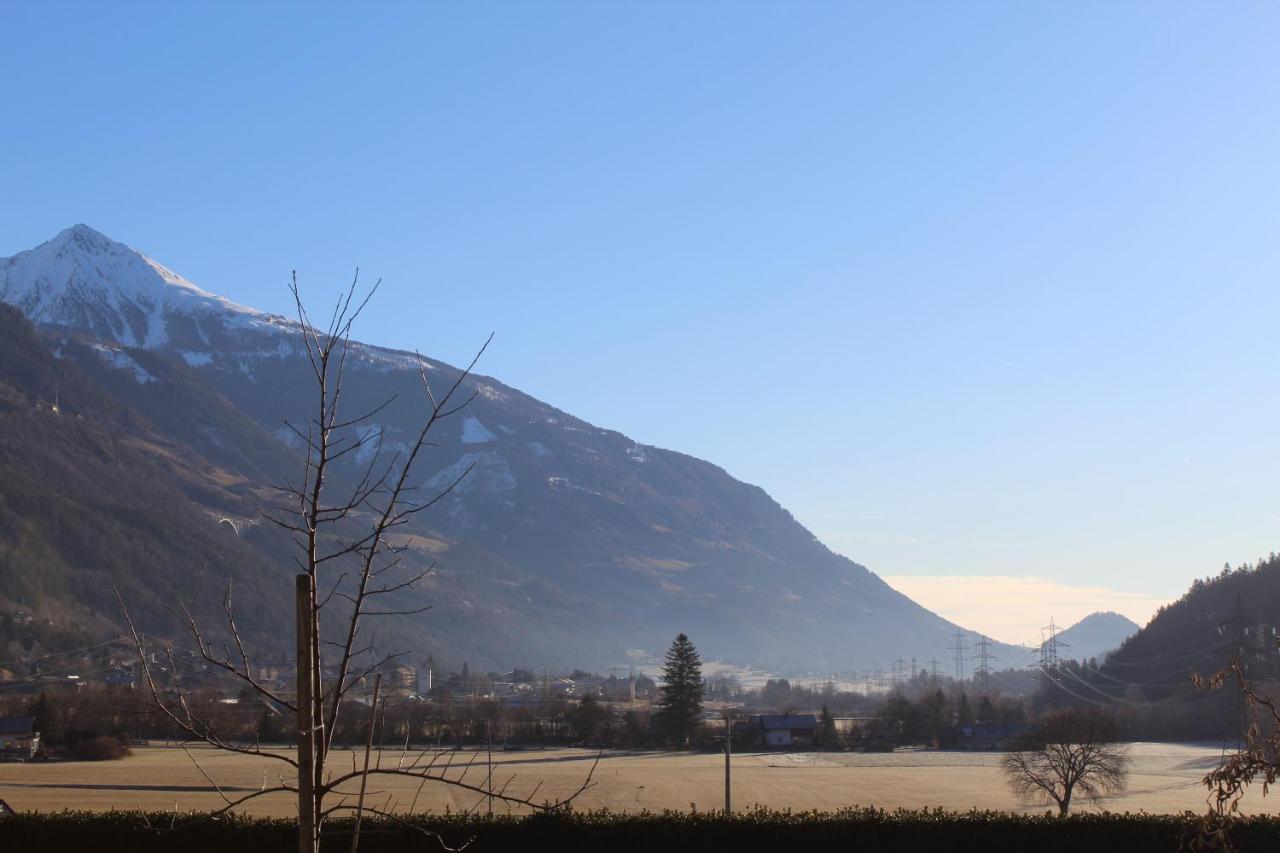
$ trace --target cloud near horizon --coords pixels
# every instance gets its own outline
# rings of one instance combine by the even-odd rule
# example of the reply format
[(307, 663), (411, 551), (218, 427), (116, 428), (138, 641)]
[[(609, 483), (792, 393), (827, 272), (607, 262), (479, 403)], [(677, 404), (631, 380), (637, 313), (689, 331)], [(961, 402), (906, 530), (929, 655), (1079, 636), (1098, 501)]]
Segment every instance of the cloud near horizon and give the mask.
[(1016, 644), (1039, 643), (1042, 628), (1052, 618), (1060, 628), (1069, 627), (1091, 613), (1102, 611), (1116, 611), (1144, 626), (1159, 607), (1172, 601), (1173, 597), (1124, 592), (1104, 587), (1071, 585), (1046, 578), (1002, 576), (965, 576), (893, 575), (882, 577), (891, 586), (937, 614), (967, 629), (983, 633), (996, 640)]

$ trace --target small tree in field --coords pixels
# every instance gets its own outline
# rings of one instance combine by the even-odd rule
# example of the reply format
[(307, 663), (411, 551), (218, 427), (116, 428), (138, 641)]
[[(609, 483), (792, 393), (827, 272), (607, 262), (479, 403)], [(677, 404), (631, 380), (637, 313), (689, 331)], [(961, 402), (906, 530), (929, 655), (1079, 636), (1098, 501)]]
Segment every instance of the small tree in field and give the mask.
[(685, 634), (681, 633), (676, 637), (667, 653), (663, 670), (657, 714), (660, 728), (676, 746), (685, 746), (692, 740), (702, 709), (703, 690), (700, 658), (696, 649)]
[(1047, 714), (1034, 731), (1019, 744), (1019, 749), (1008, 754), (1001, 764), (1015, 794), (1025, 801), (1057, 805), (1060, 815), (1068, 815), (1073, 796), (1080, 795), (1094, 802), (1123, 790), (1126, 784), (1129, 762), (1127, 748), (1118, 742), (1118, 727), (1114, 718), (1100, 709), (1067, 709)]
[[(557, 800), (536, 800), (537, 788), (518, 792), (506, 781), (470, 773), (475, 760), (455, 763), (453, 750), (409, 750), (407, 739), (393, 764), (384, 764), (380, 748), (372, 765), (375, 724), (386, 709), (379, 704), (380, 671), (407, 652), (376, 656), (366, 634), (373, 619), (423, 613), (429, 606), (405, 604), (398, 594), (413, 589), (432, 572), (402, 559), (409, 547), (396, 535), (454, 490), (470, 471), (469, 467), (435, 492), (424, 493), (419, 483), (423, 461), (436, 445), (437, 426), (462, 411), (477, 393), (465, 387), (487, 342), (467, 367), (434, 388), (426, 359), (416, 360), (422, 390), (416, 432), (402, 449), (385, 452), (375, 418), (393, 399), (351, 415), (341, 405), (352, 328), (377, 286), (359, 299), (356, 281), (340, 296), (325, 325), (315, 326), (306, 310), (295, 280), (291, 287), (298, 316), (293, 330), (311, 369), (310, 411), (304, 424), (286, 424), (304, 448), (298, 479), (277, 487), (282, 500), (262, 512), (266, 520), (292, 536), (297, 569), (293, 614), (282, 606), (281, 623), (295, 622), (297, 651), (296, 695), (281, 694), (257, 677), (256, 656), (245, 646), (236, 622), (230, 586), (223, 600), (226, 644), (220, 649), (207, 637), (188, 609), (178, 602), (193, 643), (204, 664), (235, 679), (249, 694), (296, 719), (297, 748), (292, 752), (231, 739), (191, 701), (171, 651), (166, 667), (156, 669), (121, 597), (120, 604), (135, 645), (145, 685), (155, 705), (192, 742), (277, 762), (283, 771), (254, 790), (231, 788), (227, 794), (196, 764), (225, 800), (217, 815), (270, 795), (292, 795), (298, 802), (298, 853), (318, 853), (322, 833), (330, 818), (354, 816), (352, 851), (357, 849), (362, 815), (371, 814), (394, 820), (417, 809), (417, 796), (405, 805), (384, 789), (368, 790), (368, 780), (398, 777), (416, 783), (419, 792), (428, 784), (445, 785), (492, 805), (536, 811), (563, 809), (589, 785), (594, 766), (580, 788)], [(375, 677), (361, 765), (355, 753), (338, 760), (334, 738), (340, 720), (349, 715), (369, 676)], [(338, 470), (342, 463), (353, 467), (344, 478)]]

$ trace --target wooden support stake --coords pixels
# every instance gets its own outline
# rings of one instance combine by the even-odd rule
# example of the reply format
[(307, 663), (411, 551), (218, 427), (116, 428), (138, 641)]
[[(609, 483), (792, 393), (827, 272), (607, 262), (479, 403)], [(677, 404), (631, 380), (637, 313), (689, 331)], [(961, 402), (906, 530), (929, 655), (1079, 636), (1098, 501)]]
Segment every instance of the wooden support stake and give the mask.
[(313, 716), (313, 669), (311, 631), (313, 623), (311, 609), (311, 580), (308, 574), (299, 574), (295, 580), (297, 668), (298, 782), (298, 818), (299, 824), (298, 847), (299, 853), (318, 853), (313, 782), (315, 749), (314, 740), (315, 726)]

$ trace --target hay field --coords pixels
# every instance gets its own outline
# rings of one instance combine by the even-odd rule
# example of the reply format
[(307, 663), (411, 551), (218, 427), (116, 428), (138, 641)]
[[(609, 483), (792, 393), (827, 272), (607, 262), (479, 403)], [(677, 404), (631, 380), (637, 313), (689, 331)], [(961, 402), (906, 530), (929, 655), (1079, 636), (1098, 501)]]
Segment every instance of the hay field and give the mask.
[[(1041, 811), (1012, 799), (998, 769), (1000, 754), (902, 750), (891, 754), (835, 753), (747, 753), (733, 757), (733, 788), (735, 809), (760, 804), (778, 808), (829, 810), (851, 805), (893, 807)], [(189, 754), (178, 747), (136, 747), (132, 756), (121, 761), (97, 763), (56, 762), (29, 764), (0, 764), (0, 798), (20, 810), (141, 808), (150, 809), (213, 809), (223, 803), (210, 778), (231, 796), (260, 788), (265, 777), (274, 782), (286, 764), (192, 746)], [(723, 801), (723, 757), (717, 754), (643, 753), (606, 753), (595, 773), (595, 785), (575, 803), (579, 809), (607, 808), (620, 811), (721, 808)], [(1205, 809), (1205, 792), (1198, 780), (1219, 760), (1221, 750), (1206, 746), (1141, 743), (1132, 745), (1133, 767), (1128, 792), (1107, 802), (1109, 810), (1172, 813)], [(552, 798), (577, 788), (596, 755), (584, 750), (558, 749), (494, 753), (494, 778), (503, 780), (516, 773), (510, 790), (527, 793), (541, 782), (537, 799)], [(476, 806), (477, 795), (430, 783), (418, 798), (417, 810), (469, 809)], [(384, 803), (388, 792), (405, 808), (414, 798), (415, 782), (382, 777), (369, 783)], [(243, 811), (257, 815), (289, 815), (291, 803), (285, 794), (253, 800)], [(1245, 800), (1245, 812), (1280, 813), (1280, 795), (1264, 799), (1256, 791)], [(468, 773), (468, 781), (483, 782), (486, 771), (483, 752)], [(350, 770), (354, 755), (338, 753), (334, 767)], [(394, 766), (400, 753), (387, 751), (381, 760)], [(192, 763), (194, 756), (209, 779)], [(471, 759), (466, 752), (454, 764)]]

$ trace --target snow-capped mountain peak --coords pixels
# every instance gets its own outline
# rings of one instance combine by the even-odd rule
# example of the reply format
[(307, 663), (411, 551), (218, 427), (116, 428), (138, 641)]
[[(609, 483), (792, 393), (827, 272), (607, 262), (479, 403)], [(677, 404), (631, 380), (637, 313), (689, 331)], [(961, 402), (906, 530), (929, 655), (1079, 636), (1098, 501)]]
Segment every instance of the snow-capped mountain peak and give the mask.
[(84, 224), (76, 224), (37, 247), (0, 260), (0, 300), (16, 306), (35, 322), (84, 329), (99, 338), (129, 346), (155, 348), (170, 341), (170, 323), (175, 316), (214, 314), (251, 321), (264, 315), (204, 290), (139, 251), (111, 239)]

